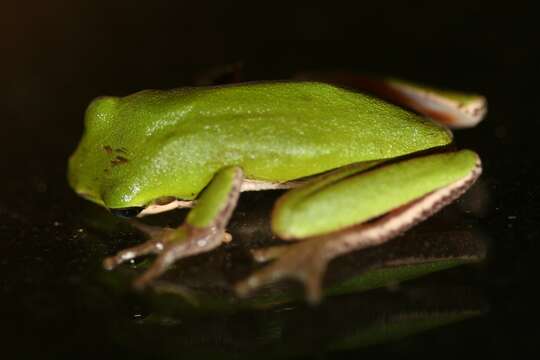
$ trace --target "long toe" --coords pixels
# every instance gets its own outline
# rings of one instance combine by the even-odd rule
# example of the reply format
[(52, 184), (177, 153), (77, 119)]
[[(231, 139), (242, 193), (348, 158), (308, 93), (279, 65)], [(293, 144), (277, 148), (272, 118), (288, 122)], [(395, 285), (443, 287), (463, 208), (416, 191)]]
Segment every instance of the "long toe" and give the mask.
[(133, 284), (136, 289), (142, 289), (144, 288), (155, 279), (165, 272), (174, 262), (177, 258), (176, 253), (173, 249), (174, 245), (163, 250), (160, 254), (155, 260), (149, 269), (136, 279)]
[(149, 240), (142, 244), (119, 251), (116, 255), (104, 259), (103, 263), (103, 267), (108, 270), (111, 270), (122, 263), (141, 256), (149, 254), (155, 254), (160, 252), (163, 248), (163, 243), (158, 240)]
[(326, 269), (327, 261), (323, 253), (324, 247), (317, 243), (300, 243), (289, 246), (283, 246), (268, 248), (265, 254), (265, 250), (259, 250), (260, 256), (266, 260), (266, 257), (277, 258), (275, 262), (262, 269), (257, 271), (244, 280), (238, 283), (235, 287), (236, 292), (240, 297), (244, 297), (256, 290), (264, 286), (286, 279), (293, 279), (301, 282), (305, 288), (307, 301), (313, 304), (319, 303), (322, 295), (321, 282)]

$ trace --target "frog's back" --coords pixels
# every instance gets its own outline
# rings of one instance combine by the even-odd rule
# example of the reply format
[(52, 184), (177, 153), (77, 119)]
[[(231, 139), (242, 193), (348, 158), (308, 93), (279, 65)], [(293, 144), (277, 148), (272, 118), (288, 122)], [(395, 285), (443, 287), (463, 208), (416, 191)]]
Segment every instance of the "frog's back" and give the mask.
[(109, 130), (102, 140), (129, 151), (131, 161), (123, 168), (140, 167), (128, 171), (151, 174), (147, 180), (175, 190), (176, 195), (188, 198), (202, 189), (219, 168), (229, 165), (239, 165), (244, 169), (247, 179), (280, 182), (312, 175), (354, 162), (389, 158), (448, 143), (450, 139), (448, 132), (420, 117), (377, 99), (327, 84), (311, 82), (272, 82), (268, 83), (251, 83), (218, 87), (184, 88), (164, 91), (148, 90), (115, 100), (109, 114)]

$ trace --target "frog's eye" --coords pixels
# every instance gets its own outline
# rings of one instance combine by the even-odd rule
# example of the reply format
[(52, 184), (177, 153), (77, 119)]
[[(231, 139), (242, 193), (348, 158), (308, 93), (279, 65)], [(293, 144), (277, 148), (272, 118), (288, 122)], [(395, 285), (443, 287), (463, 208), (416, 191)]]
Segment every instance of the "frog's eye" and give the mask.
[(123, 208), (109, 209), (112, 214), (119, 217), (126, 218), (133, 218), (137, 216), (144, 208), (142, 207), (130, 207), (126, 208)]

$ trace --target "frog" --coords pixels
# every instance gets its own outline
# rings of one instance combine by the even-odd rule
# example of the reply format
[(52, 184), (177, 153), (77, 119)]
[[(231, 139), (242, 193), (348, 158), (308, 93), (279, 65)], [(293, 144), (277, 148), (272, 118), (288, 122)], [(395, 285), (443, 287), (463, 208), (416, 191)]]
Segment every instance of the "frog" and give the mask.
[(247, 296), (261, 287), (286, 279), (297, 280), (303, 284), (307, 302), (315, 304), (323, 299), (322, 280), (331, 260), (345, 254), (385, 243), (426, 219), (464, 194), (482, 173), (480, 156), (472, 150), (449, 150), (454, 136), (448, 125), (475, 126), (486, 114), (486, 99), (480, 95), (438, 89), (382, 77), (379, 82), (392, 89), (396, 105), (369, 93), (323, 81), (298, 80), (247, 82), (216, 86), (196, 86), (162, 90), (144, 90), (122, 97), (104, 96), (94, 99), (85, 110), (83, 136), (68, 161), (67, 182), (77, 194), (121, 217), (132, 219), (185, 207), (190, 209), (181, 225), (175, 228), (150, 226), (139, 222), (133, 224), (150, 238), (141, 244), (121, 250), (103, 260), (103, 267), (109, 270), (141, 256), (156, 255), (152, 264), (132, 282), (135, 289), (144, 289), (181, 259), (211, 251), (233, 240), (226, 228), (243, 191), (284, 190), (270, 213), (271, 232), (284, 244), (252, 250), (254, 260), (261, 263), (272, 262), (232, 286), (239, 296)]

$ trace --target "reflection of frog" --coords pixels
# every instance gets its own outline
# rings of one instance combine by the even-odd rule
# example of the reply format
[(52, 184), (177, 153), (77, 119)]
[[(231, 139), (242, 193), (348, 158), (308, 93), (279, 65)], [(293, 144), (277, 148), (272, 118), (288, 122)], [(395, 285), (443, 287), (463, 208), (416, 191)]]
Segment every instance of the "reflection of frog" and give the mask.
[[(305, 283), (309, 299), (316, 302), (320, 297), (320, 279), (329, 260), (346, 252), (382, 243), (424, 219), (463, 193), (481, 173), (479, 157), (469, 150), (413, 157), (409, 154), (451, 143), (451, 132), (430, 121), (373, 97), (318, 82), (240, 83), (232, 86), (186, 88), (164, 91), (147, 90), (123, 98), (105, 97), (96, 99), (87, 109), (83, 139), (69, 161), (69, 182), (81, 196), (110, 209), (115, 214), (126, 216), (144, 215), (183, 206), (194, 206), (178, 229), (147, 229), (152, 238), (144, 244), (122, 251), (104, 262), (109, 269), (127, 260), (149, 253), (159, 254), (151, 268), (135, 281), (137, 286), (144, 286), (161, 274), (177, 259), (208, 251), (232, 239), (225, 229), (241, 191), (297, 187), (278, 199), (272, 215), (272, 229), (281, 239), (305, 241), (291, 247), (276, 247), (256, 252), (257, 260), (277, 259), (273, 265), (253, 275), (236, 288), (242, 293), (284, 277), (297, 278)], [(438, 91), (393, 81), (397, 92), (423, 94), (406, 102), (427, 103), (445, 118), (456, 116), (476, 124), (484, 114), (485, 102), (482, 97)]]
[[(204, 311), (200, 314), (201, 307), (183, 307), (184, 302), (169, 294), (152, 294), (152, 311), (147, 315), (136, 319), (136, 328), (131, 321), (113, 334), (126, 346), (135, 338), (145, 337), (140, 351), (154, 356), (189, 353), (196, 356), (229, 359), (233, 353), (234, 358), (251, 358), (255, 352), (268, 359), (275, 359), (319, 355), (335, 351), (362, 348), (377, 344), (387, 344), (392, 349), (392, 342), (483, 315), (488, 307), (480, 290), (471, 287), (451, 286), (443, 281), (424, 288), (420, 283), (402, 285), (401, 291), (376, 291), (346, 296), (329, 297), (316, 309), (294, 304), (275, 306), (270, 309), (256, 309), (240, 311), (227, 310), (210, 315)], [(421, 335), (418, 339), (412, 338), (407, 339), (407, 351), (425, 349), (425, 337)], [(459, 338), (459, 330), (464, 327), (445, 329), (452, 332)]]

